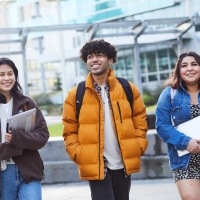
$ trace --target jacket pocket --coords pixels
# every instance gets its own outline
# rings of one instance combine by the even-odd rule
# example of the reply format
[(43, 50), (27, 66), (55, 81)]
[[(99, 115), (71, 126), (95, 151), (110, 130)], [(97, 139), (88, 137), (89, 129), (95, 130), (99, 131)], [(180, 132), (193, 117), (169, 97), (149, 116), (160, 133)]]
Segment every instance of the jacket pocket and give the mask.
[(181, 111), (181, 109), (182, 111), (181, 106), (177, 105), (174, 105), (172, 108), (172, 113), (171, 114), (172, 116), (171, 117), (175, 125), (180, 123), (182, 116)]
[(120, 118), (120, 122), (122, 123), (122, 119), (120, 106), (118, 101), (117, 100), (117, 105)]

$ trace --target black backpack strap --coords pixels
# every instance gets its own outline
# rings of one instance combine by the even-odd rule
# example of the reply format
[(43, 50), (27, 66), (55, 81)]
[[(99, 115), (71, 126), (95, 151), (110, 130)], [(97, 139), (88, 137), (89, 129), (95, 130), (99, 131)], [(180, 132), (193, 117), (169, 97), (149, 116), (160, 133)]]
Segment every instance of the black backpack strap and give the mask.
[(116, 77), (122, 86), (126, 94), (127, 99), (129, 102), (132, 112), (133, 115), (133, 106), (132, 108), (133, 102), (133, 98), (134, 100), (133, 93), (131, 87), (129, 83), (126, 79), (120, 77)]
[(82, 104), (83, 97), (85, 92), (85, 81), (83, 81), (79, 83), (77, 88), (76, 95), (76, 118), (78, 121), (80, 111)]

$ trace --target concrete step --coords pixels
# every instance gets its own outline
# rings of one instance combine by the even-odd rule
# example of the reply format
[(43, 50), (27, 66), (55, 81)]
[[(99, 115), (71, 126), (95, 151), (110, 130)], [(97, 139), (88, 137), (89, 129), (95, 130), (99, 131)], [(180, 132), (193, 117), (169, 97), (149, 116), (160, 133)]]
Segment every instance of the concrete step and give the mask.
[[(78, 171), (77, 165), (74, 162), (70, 161), (55, 161), (49, 162), (51, 161), (45, 161), (44, 164), (45, 179), (41, 182), (46, 184), (59, 183), (75, 182), (80, 181)], [(152, 156), (154, 157), (147, 156), (143, 156), (141, 159), (141, 171), (137, 173), (132, 174), (131, 177), (133, 179), (143, 179), (164, 178), (172, 178), (172, 173), (170, 169), (169, 170), (169, 165), (167, 156)]]
[[(41, 183), (60, 183), (73, 182), (80, 181), (78, 173), (78, 169), (76, 164), (71, 161), (65, 150), (63, 139), (61, 136), (57, 138), (51, 138), (45, 146), (45, 147), (40, 150), (39, 151), (44, 163), (45, 180)], [(159, 178), (172, 178), (172, 173), (169, 168), (169, 164), (167, 156), (167, 146), (162, 141), (157, 134), (155, 130), (150, 130), (147, 135), (147, 139), (149, 143), (148, 147), (144, 156), (141, 157), (141, 171), (138, 173), (132, 174), (132, 179), (138, 179)]]

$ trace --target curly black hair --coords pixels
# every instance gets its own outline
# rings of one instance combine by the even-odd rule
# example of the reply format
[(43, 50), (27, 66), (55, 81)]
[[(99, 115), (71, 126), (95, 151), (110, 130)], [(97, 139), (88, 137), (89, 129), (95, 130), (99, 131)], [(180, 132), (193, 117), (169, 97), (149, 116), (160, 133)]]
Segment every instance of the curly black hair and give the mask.
[(90, 54), (96, 54), (101, 53), (107, 56), (109, 58), (107, 59), (112, 59), (113, 63), (115, 63), (117, 59), (117, 51), (115, 47), (109, 43), (105, 41), (102, 39), (98, 40), (93, 40), (88, 42), (81, 48), (80, 53), (80, 57), (86, 64), (87, 60), (87, 56)]

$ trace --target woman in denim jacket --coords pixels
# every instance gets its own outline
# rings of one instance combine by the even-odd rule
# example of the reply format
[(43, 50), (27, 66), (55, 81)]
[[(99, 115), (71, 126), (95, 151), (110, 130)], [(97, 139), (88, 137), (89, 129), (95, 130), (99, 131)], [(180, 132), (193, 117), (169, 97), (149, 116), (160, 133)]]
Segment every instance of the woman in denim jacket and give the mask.
[[(156, 126), (157, 132), (161, 138), (168, 146), (168, 155), (169, 159), (170, 167), (173, 171), (173, 175), (180, 195), (182, 199), (200, 199), (200, 147), (199, 145), (200, 141), (187, 136), (183, 133), (178, 131), (174, 128), (174, 124), (176, 126), (191, 119), (200, 115), (200, 56), (194, 52), (189, 52), (180, 55), (177, 61), (174, 72), (165, 83), (164, 86), (166, 87), (162, 92), (160, 96), (157, 104), (156, 113)], [(190, 153), (183, 156), (179, 157), (176, 150), (183, 150), (187, 149)], [(176, 91), (172, 101), (171, 94), (172, 91)]]

